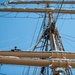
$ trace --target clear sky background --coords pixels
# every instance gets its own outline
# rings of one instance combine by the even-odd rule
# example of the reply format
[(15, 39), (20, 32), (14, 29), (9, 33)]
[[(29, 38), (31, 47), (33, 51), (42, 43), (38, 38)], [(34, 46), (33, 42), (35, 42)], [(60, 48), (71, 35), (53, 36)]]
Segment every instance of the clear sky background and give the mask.
[[(28, 50), (35, 45), (35, 44), (37, 37), (39, 31), (42, 23), (43, 18), (38, 18), (39, 16), (39, 14), (35, 13), (10, 13), (11, 12), (6, 13), (0, 12), (0, 48), (1, 52), (3, 50), (5, 51), (10, 50), (14, 48), (14, 46), (16, 46), (23, 51), (27, 51)], [(60, 15), (59, 18), (66, 18), (64, 19), (58, 19), (57, 22), (56, 27), (57, 25), (60, 35), (61, 35), (63, 44), (66, 51), (75, 52), (75, 15), (71, 15), (72, 14), (68, 15)], [(0, 74), (3, 74), (1, 73), (8, 75), (25, 75), (23, 74), (24, 66), (8, 65), (2, 65), (0, 68)], [(71, 6), (67, 6), (66, 8), (75, 10), (75, 5), (69, 5)], [(7, 1), (9, 0), (0, 0), (0, 3)], [(2, 7), (8, 7), (6, 6), (1, 6), (0, 4), (0, 9)], [(28, 7), (28, 5), (24, 5), (21, 7), (25, 6), (23, 7)], [(33, 43), (32, 41), (33, 35), (34, 35), (34, 38)], [(30, 5), (30, 7), (35, 7), (31, 5)], [(17, 18), (19, 17), (24, 17), (22, 18)], [(20, 4), (19, 8), (21, 6)], [(32, 46), (31, 43), (31, 41), (32, 42)], [(14, 18), (9, 18), (12, 17)], [(11, 7), (10, 5), (9, 7)], [(75, 71), (74, 69), (73, 71)], [(29, 17), (31, 18), (28, 18)], [(34, 34), (35, 33), (35, 36)]]

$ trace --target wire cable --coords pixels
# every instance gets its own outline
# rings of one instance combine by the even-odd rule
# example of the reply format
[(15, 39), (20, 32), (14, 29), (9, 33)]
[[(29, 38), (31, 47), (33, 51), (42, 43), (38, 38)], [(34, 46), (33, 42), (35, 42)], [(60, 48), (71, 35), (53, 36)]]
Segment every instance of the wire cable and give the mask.
[(70, 41), (75, 42), (75, 41), (68, 38), (61, 36), (64, 38)]
[(9, 12), (11, 13), (8, 13), (4, 15), (1, 16), (0, 14), (0, 17), (4, 17), (11, 14), (12, 13), (14, 12)]
[(14, 75), (17, 75), (14, 65), (12, 65), (14, 73)]
[(75, 39), (75, 37), (73, 36), (68, 35), (64, 34), (61, 33), (61, 35), (68, 37), (73, 38)]
[(64, 39), (67, 44), (71, 46), (69, 47), (73, 47), (71, 48), (75, 49), (75, 47), (65, 39)]
[(63, 0), (60, 7), (59, 11), (56, 18), (56, 23), (59, 16), (60, 11), (63, 5), (64, 0)]
[(38, 67), (35, 67), (33, 72), (32, 75), (36, 75), (36, 74)]
[(6, 74), (0, 73), (0, 75), (8, 75)]
[(25, 75), (29, 75), (30, 67), (29, 65), (27, 71)]
[(25, 38), (25, 36), (20, 36), (22, 37), (18, 37), (9, 39), (4, 40), (0, 40), (0, 43), (7, 42), (18, 40), (23, 39), (21, 38)]
[[(19, 17), (17, 16), (16, 18), (24, 18), (28, 19), (26, 18), (33, 19), (38, 19), (38, 18), (38, 17), (28, 17), (29, 16), (25, 17)], [(14, 18), (16, 17), (10, 17), (0, 16), (0, 17), (5, 18)], [(42, 18), (44, 17), (39, 17), (39, 18)]]
[(62, 23), (61, 27), (59, 28), (59, 32), (60, 32), (64, 24), (66, 17), (65, 15), (65, 18), (63, 22)]
[(30, 46), (31, 48), (35, 35), (38, 25), (39, 21), (39, 17), (38, 19), (34, 32), (32, 40)]
[(1, 48), (2, 51), (4, 49), (4, 50), (10, 48), (14, 47), (15, 46), (22, 46), (26, 44), (31, 43), (31, 41), (27, 42), (25, 42), (20, 44), (16, 44), (12, 46), (5, 47), (5, 48)]
[[(37, 43), (39, 39), (42, 29), (44, 25), (45, 18), (44, 16), (43, 21), (40, 28), (38, 35), (36, 42)], [(45, 13), (45, 15), (46, 15), (46, 14)], [(43, 32), (42, 33), (43, 35)]]
[[(16, 18), (21, 18), (19, 19), (24, 18), (25, 18), (28, 19), (26, 18), (33, 19), (39, 19), (37, 18), (39, 17), (21, 17), (17, 16)], [(71, 20), (75, 20), (75, 18), (71, 17), (73, 18), (57, 18), (61, 20), (62, 19), (69, 20), (73, 19)], [(2, 18), (15, 18), (15, 15), (14, 17), (10, 17), (0, 16)], [(40, 17), (39, 18), (45, 18), (42, 16)]]
[(24, 75), (25, 69), (25, 65), (22, 73), (22, 75)]

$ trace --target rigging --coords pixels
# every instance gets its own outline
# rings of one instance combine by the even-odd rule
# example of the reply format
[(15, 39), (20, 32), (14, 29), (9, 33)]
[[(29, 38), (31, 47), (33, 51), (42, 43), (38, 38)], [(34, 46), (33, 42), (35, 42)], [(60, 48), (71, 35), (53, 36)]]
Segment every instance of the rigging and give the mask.
[[(60, 13), (65, 14), (75, 14), (75, 10), (73, 10), (61, 9), (63, 4), (75, 4), (75, 1), (65, 1), (63, 0), (62, 2), (50, 1), (41, 1), (23, 2), (24, 1), (20, 2), (22, 1), (16, 2), (12, 2), (2, 3), (2, 5), (9, 4), (35, 4), (39, 3), (37, 4), (46, 4), (46, 8), (0, 8), (0, 12), (30, 12), (28, 13), (33, 12), (31, 13), (36, 12), (45, 13), (44, 20), (42, 24), (42, 32), (43, 32), (40, 38), (37, 42), (32, 51), (33, 52), (22, 52), (22, 54), (20, 50), (20, 52), (12, 52), (14, 53), (10, 52), (0, 52), (1, 53), (0, 58), (0, 64), (14, 64), (23, 65), (27, 65), (29, 66), (27, 71), (26, 74), (27, 75), (29, 75), (30, 67), (31, 66), (41, 66), (40, 74), (41, 73), (43, 75), (47, 74), (49, 75), (49, 71), (50, 71), (49, 69), (53, 70), (52, 71), (52, 73), (50, 74), (55, 75), (60, 75), (64, 73), (65, 75), (65, 73), (71, 75), (72, 75), (71, 69), (70, 66), (72, 66), (72, 68), (75, 68), (75, 60), (73, 60), (73, 58), (75, 59), (75, 53), (66, 53), (64, 47), (62, 43), (61, 37), (59, 33), (57, 26), (56, 28), (56, 23), (59, 15)], [(61, 4), (60, 9), (56, 9), (50, 8), (49, 4), (51, 3), (54, 4)], [(55, 22), (54, 19), (53, 14), (56, 13), (58, 14), (56, 20)], [(36, 73), (37, 68), (34, 68), (33, 74), (37, 74)], [(39, 51), (43, 51), (41, 52), (35, 52), (36, 50), (37, 48)], [(46, 52), (46, 57), (44, 53), (44, 52)], [(11, 56), (6, 56), (9, 55)], [(28, 57), (30, 58), (25, 58)], [(48, 54), (49, 52), (49, 56)], [(17, 17), (17, 14), (16, 15)], [(33, 42), (33, 39), (32, 40)], [(71, 55), (73, 56), (70, 56)]]

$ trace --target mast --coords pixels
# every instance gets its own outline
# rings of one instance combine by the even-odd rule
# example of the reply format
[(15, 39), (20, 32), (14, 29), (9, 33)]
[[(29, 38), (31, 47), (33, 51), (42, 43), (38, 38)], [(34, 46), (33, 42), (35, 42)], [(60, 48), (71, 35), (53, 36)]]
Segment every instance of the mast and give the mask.
[[(52, 12), (46, 12), (44, 19), (44, 26), (43, 24), (44, 31), (40, 40), (44, 40), (41, 42), (45, 43), (43, 45), (42, 51), (52, 51), (56, 51), (54, 52), (58, 51), (56, 52), (60, 51), (64, 51), (64, 49), (60, 36), (57, 28), (56, 27), (56, 22), (53, 18), (53, 16)], [(53, 74), (51, 75), (61, 75), (62, 73), (62, 71), (60, 70), (56, 71), (57, 68), (52, 68), (52, 70)], [(42, 67), (41, 72), (43, 75), (44, 75), (45, 67)], [(37, 47), (38, 45), (41, 41), (36, 45), (35, 45), (34, 49), (39, 48)], [(48, 6), (45, 8), (50, 8), (49, 4), (45, 5)], [(56, 58), (52, 58), (51, 56), (51, 59), (58, 59)], [(46, 18), (48, 21), (46, 23)], [(49, 67), (52, 67), (55, 63), (51, 66)], [(49, 49), (49, 47), (50, 45), (50, 50)], [(41, 58), (44, 59), (46, 58)], [(48, 18), (49, 19), (47, 19), (47, 18)], [(48, 67), (48, 69), (49, 69), (49, 68)], [(49, 45), (49, 46), (48, 46), (48, 45)]]
[[(70, 54), (65, 52), (64, 46), (63, 46), (60, 34), (59, 33), (58, 28), (56, 26), (56, 21), (53, 16), (54, 13), (72, 14), (75, 14), (75, 10), (69, 10), (61, 9), (59, 12), (59, 9), (54, 9), (50, 8), (49, 4), (51, 3), (54, 4), (63, 4), (61, 3), (63, 2), (52, 1), (48, 1), (42, 2), (44, 1), (37, 1), (25, 2), (21, 1), (23, 2), (19, 1), (21, 2), (7, 2), (8, 5), (9, 4), (46, 4), (46, 8), (42, 9), (44, 8), (0, 8), (0, 12), (38, 12), (45, 13), (43, 23), (43, 32), (40, 38), (37, 42), (36, 45), (35, 44), (33, 51), (34, 49), (34, 52), (18, 52), (20, 53), (16, 52), (0, 52), (0, 57), (1, 55), (0, 61), (1, 65), (2, 63), (7, 64), (16, 64), (21, 65), (36, 66), (41, 66), (41, 71), (39, 72), (43, 75), (47, 74), (48, 75), (49, 75), (49, 71), (50, 69), (52, 70), (51, 75), (64, 75), (62, 74), (72, 75), (71, 71), (71, 67), (75, 68), (75, 63), (74, 59), (73, 61), (71, 60), (70, 62), (70, 58), (72, 59), (74, 58), (75, 60), (75, 53), (70, 53)], [(64, 4), (75, 4), (75, 1), (66, 1), (64, 2), (63, 3)], [(46, 53), (40, 53), (36, 52), (35, 53), (35, 49), (39, 49), (39, 47), (41, 51), (44, 52)], [(32, 57), (39, 58), (39, 60), (35, 60), (31, 59), (31, 56)], [(22, 59), (25, 57), (30, 57), (30, 58), (29, 60), (25, 59)], [(5, 5), (6, 3), (2, 3), (2, 5)], [(10, 56), (16, 56), (12, 58)], [(70, 57), (68, 56), (73, 55)], [(13, 62), (11, 61), (12, 59), (13, 61)], [(42, 42), (42, 46), (41, 44)], [(10, 57), (7, 57), (8, 56)]]

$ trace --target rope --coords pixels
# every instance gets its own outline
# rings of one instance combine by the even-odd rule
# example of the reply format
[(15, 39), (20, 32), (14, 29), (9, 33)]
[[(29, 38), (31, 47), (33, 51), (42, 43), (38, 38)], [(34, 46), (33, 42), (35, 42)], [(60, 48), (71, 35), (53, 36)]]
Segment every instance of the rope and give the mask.
[(56, 18), (56, 23), (59, 16), (60, 11), (63, 5), (64, 0), (63, 0), (59, 10), (58, 14)]
[(75, 37), (73, 36), (68, 35), (64, 34), (60, 34), (67, 37), (74, 38), (75, 40)]
[(70, 45), (74, 50), (75, 48), (71, 43), (70, 43), (66, 40), (64, 39), (66, 43)]
[(31, 41), (27, 42), (26, 42), (19, 44), (15, 44), (17, 45), (10, 46), (3, 48), (1, 48), (1, 50), (5, 49), (3, 50), (14, 47), (15, 46), (20, 46), (30, 43)]
[(25, 69), (25, 65), (22, 73), (22, 75), (24, 75)]
[(32, 40), (30, 46), (31, 47), (35, 36), (37, 28), (39, 21), (39, 17), (38, 19), (34, 32)]
[(70, 41), (75, 42), (75, 40), (72, 40), (68, 38), (64, 37), (62, 37)]

